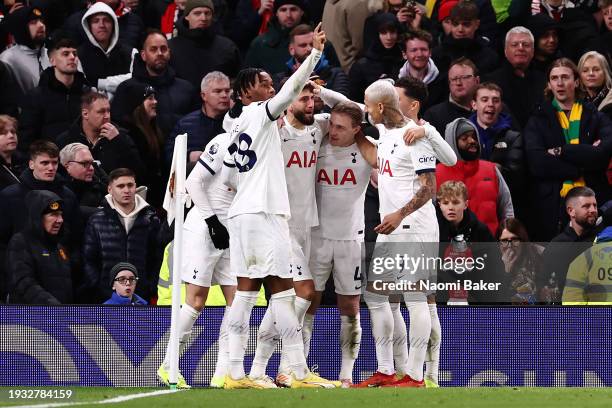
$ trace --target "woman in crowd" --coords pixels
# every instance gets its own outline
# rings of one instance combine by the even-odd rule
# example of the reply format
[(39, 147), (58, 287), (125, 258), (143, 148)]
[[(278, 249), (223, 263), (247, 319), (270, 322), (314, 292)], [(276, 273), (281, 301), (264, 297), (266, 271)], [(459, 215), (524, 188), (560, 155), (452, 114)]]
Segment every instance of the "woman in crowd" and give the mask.
[(505, 272), (510, 274), (510, 288), (511, 302), (514, 304), (533, 304), (537, 301), (536, 284), (536, 276), (541, 273), (542, 265), (542, 252), (544, 248), (542, 246), (529, 242), (529, 238), (526, 230), (523, 224), (517, 218), (507, 218), (500, 223), (497, 232), (496, 236), (500, 246)]
[(16, 119), (7, 115), (0, 115), (0, 190), (12, 184), (20, 183), (19, 176), (24, 169), (27, 161), (24, 155), (17, 151), (18, 138), (17, 137), (17, 129), (18, 125)]
[(580, 75), (580, 86), (586, 93), (586, 101), (590, 102), (600, 111), (605, 113), (612, 118), (612, 92), (609, 91), (612, 87), (612, 76), (608, 62), (604, 56), (596, 51), (589, 51), (582, 56), (579, 61), (578, 68)]

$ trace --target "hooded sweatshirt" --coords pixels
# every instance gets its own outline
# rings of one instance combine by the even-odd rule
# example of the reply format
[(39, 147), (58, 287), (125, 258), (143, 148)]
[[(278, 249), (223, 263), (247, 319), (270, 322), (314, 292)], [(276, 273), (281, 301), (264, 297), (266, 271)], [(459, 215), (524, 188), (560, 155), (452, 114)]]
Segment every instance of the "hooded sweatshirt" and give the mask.
[(130, 234), (129, 233), (137, 217), (139, 212), (143, 209), (149, 206), (149, 205), (143, 198), (136, 194), (135, 199), (135, 205), (134, 210), (127, 214), (123, 212), (121, 208), (116, 205), (111, 195), (107, 194), (105, 197), (110, 207), (118, 213), (120, 221), (126, 230), (126, 234)]
[[(427, 69), (427, 73), (423, 79), (423, 81), (427, 86), (434, 81), (439, 75), (439, 70), (435, 64), (432, 58), (429, 58)], [(408, 77), (410, 76), (409, 66), (409, 62), (407, 60), (402, 67), (399, 72), (399, 78)]]
[[(131, 78), (134, 56), (138, 51), (125, 46), (118, 42), (119, 38), (119, 26), (117, 18), (113, 10), (107, 4), (100, 2), (96, 2), (87, 11), (80, 20), (88, 40), (79, 47), (78, 52), (79, 58), (88, 81), (93, 85), (97, 85), (98, 90), (113, 94), (118, 85), (125, 80)], [(88, 20), (92, 15), (102, 13), (109, 15), (113, 23), (113, 31), (108, 48), (106, 50), (101, 47), (94, 37), (89, 27)]]
[[(467, 126), (475, 132), (479, 147), (481, 144), (478, 130), (470, 120), (463, 118), (458, 118), (447, 125), (445, 133), (445, 140), (456, 153), (458, 160), (456, 166), (450, 167), (441, 164), (437, 164), (437, 187), (449, 180), (462, 180), (468, 188), (468, 194), (469, 198), (468, 205), (480, 220), (486, 223), (494, 235), (496, 231), (496, 222), (486, 222), (492, 216), (484, 206), (480, 211), (477, 207), (481, 202), (476, 198), (485, 196), (488, 188), (489, 194), (494, 187), (496, 198), (495, 203), (497, 220), (501, 220), (515, 216), (510, 191), (500, 171), (494, 163), (479, 159), (467, 161), (461, 154), (457, 145), (457, 139), (460, 135), (457, 131), (460, 126)], [(492, 180), (487, 180), (489, 171), (493, 171), (498, 179), (491, 185)], [(474, 189), (469, 188), (473, 183)], [(480, 213), (487, 210), (486, 214)], [(482, 181), (477, 177), (483, 177)]]

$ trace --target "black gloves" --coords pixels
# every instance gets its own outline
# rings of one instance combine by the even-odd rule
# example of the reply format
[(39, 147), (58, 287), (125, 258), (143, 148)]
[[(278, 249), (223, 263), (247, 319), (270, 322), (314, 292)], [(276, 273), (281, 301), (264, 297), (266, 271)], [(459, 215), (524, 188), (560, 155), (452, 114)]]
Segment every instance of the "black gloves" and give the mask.
[(205, 221), (209, 229), (209, 233), (214, 245), (216, 249), (223, 250), (229, 248), (229, 235), (227, 230), (223, 224), (219, 220), (216, 215), (214, 215), (205, 219)]

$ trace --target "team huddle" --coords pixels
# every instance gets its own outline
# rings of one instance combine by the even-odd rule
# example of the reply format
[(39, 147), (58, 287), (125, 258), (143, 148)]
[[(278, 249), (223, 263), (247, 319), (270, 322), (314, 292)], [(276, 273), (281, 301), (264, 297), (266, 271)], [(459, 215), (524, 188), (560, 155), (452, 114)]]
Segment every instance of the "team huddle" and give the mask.
[[(426, 244), (440, 241), (434, 205), (436, 160), (453, 166), (457, 159), (452, 149), (431, 125), (417, 120), (418, 102), (408, 109), (400, 109), (400, 95), (391, 81), (377, 80), (365, 90), (365, 105), (360, 105), (309, 80), (326, 42), (320, 24), (314, 32), (314, 49), (276, 95), (269, 74), (257, 68), (242, 69), (235, 80), (234, 95), (237, 103), (224, 118), (224, 131), (209, 142), (186, 182), (187, 190), (195, 206), (187, 215), (184, 226), (185, 257), (181, 261), (182, 280), (187, 284), (185, 304), (181, 308), (178, 324), (181, 351), (186, 346), (193, 326), (202, 311), (211, 285), (220, 284), (228, 304), (219, 331), (219, 351), (211, 386), (229, 388), (259, 388), (412, 387), (437, 386), (441, 331), (433, 293), (409, 290), (401, 295), (410, 315), (409, 332), (400, 310), (400, 303), (361, 278), (364, 235), (364, 197), (374, 168), (377, 176), (382, 221), (375, 229), (378, 243), (408, 243), (415, 256), (438, 250)], [(328, 279), (333, 275), (341, 321), (339, 341), (343, 359), (337, 381), (325, 379), (310, 370), (306, 364), (315, 315)], [(376, 372), (364, 382), (353, 384), (352, 375), (361, 340), (359, 305), (362, 294), (369, 310), (378, 366)], [(248, 376), (244, 369), (244, 356), (249, 334), (249, 320), (263, 283), (271, 294), (268, 306), (258, 330), (256, 353)], [(266, 368), (279, 340), (282, 344), (281, 360), (275, 380), (266, 375)], [(365, 137), (361, 131), (364, 114), (380, 135), (378, 141)], [(161, 382), (169, 384), (169, 350), (157, 373)], [(332, 113), (314, 114), (315, 97), (320, 97)], [(426, 280), (437, 271), (419, 270), (411, 279)], [(179, 373), (178, 388), (190, 388)], [(390, 279), (402, 279), (400, 271), (392, 271)]]

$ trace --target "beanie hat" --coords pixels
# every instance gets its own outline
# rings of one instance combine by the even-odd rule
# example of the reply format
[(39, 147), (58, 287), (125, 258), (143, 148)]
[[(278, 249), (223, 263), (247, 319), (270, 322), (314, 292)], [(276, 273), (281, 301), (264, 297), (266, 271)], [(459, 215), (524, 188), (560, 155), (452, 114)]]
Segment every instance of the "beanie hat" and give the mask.
[(540, 38), (549, 30), (553, 29), (559, 31), (560, 27), (558, 23), (547, 14), (545, 13), (540, 13), (529, 17), (526, 22), (526, 26), (532, 33), (536, 42)]
[(202, 7), (206, 7), (210, 9), (214, 14), (214, 5), (212, 0), (188, 0), (186, 3), (184, 11), (183, 16), (187, 16), (194, 8)]
[(460, 120), (457, 126), (455, 135), (458, 137), (465, 133), (472, 131), (477, 132), (476, 128), (475, 127), (470, 121), (466, 120), (462, 120), (461, 122)]
[(139, 277), (138, 276), (137, 268), (132, 264), (127, 262), (119, 262), (111, 269), (109, 274), (110, 280), (110, 285), (112, 289), (112, 287), (115, 279), (118, 274), (122, 271), (127, 270), (133, 273), (135, 277)]
[(123, 89), (122, 98), (116, 98), (113, 102), (114, 107), (111, 113), (111, 117), (115, 117), (120, 122), (124, 122), (127, 117), (131, 117), (135, 109), (145, 101), (145, 99), (151, 95), (156, 95), (156, 90), (151, 85), (137, 81), (125, 81), (122, 85)]
[(294, 5), (298, 7), (303, 11), (304, 11), (305, 13), (306, 9), (304, 2), (301, 0), (275, 0), (274, 3), (274, 13), (275, 15), (279, 8), (285, 5)]
[(28, 22), (38, 19), (45, 19), (41, 8), (29, 6), (24, 6), (7, 15), (6, 18), (6, 26), (8, 30), (15, 38), (16, 43), (28, 46), (32, 49), (33, 45), (28, 28)]
[(63, 200), (59, 199), (58, 200), (54, 200), (49, 203), (43, 210), (42, 215), (48, 214), (55, 211), (62, 211), (64, 206), (63, 204)]
[(449, 1), (444, 1), (440, 6), (438, 10), (438, 19), (441, 23), (443, 21), (448, 17), (449, 17), (452, 9), (456, 6), (459, 1), (457, 0), (451, 0)]

